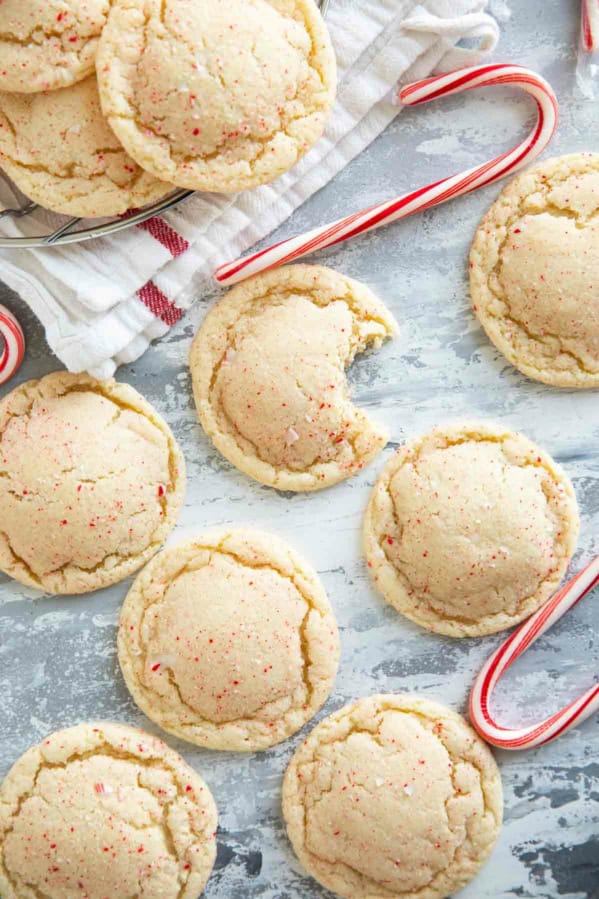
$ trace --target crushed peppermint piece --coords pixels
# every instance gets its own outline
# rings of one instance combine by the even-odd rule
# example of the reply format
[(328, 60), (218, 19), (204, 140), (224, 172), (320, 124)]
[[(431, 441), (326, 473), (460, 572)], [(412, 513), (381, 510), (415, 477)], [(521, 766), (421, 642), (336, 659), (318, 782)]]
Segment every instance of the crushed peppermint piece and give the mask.
[(300, 439), (298, 432), (291, 426), (286, 433), (286, 445), (292, 445)]

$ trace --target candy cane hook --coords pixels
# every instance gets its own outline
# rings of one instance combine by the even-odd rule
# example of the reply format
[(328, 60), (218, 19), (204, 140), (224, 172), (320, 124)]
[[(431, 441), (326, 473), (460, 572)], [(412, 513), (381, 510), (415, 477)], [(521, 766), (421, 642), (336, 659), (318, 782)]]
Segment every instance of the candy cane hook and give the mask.
[(495, 687), (506, 670), (547, 630), (599, 583), (599, 557), (597, 557), (557, 592), (552, 598), (513, 633), (503, 645), (499, 647), (483, 667), (474, 684), (470, 695), (469, 712), (472, 723), (481, 736), (488, 742), (498, 747), (510, 750), (526, 749), (535, 747), (551, 741), (583, 721), (599, 708), (599, 683), (592, 687), (561, 710), (538, 724), (515, 729), (503, 727), (495, 722), (489, 710), (489, 703)]
[(0, 334), (3, 339), (3, 348), (0, 357), (0, 385), (6, 383), (18, 370), (23, 360), (25, 351), (25, 339), (23, 331), (16, 317), (4, 306), (0, 305)]
[(510, 84), (520, 87), (534, 98), (537, 106), (538, 118), (533, 130), (518, 146), (488, 162), (381, 204), (377, 205), (301, 235), (284, 241), (246, 257), (223, 265), (216, 270), (214, 277), (220, 283), (230, 285), (277, 266), (291, 262), (310, 253), (320, 250), (475, 190), (515, 172), (535, 159), (548, 144), (556, 128), (558, 112), (557, 100), (551, 87), (542, 77), (528, 69), (518, 65), (497, 64), (479, 66), (427, 79), (404, 87), (398, 96), (404, 106), (412, 106), (480, 87)]

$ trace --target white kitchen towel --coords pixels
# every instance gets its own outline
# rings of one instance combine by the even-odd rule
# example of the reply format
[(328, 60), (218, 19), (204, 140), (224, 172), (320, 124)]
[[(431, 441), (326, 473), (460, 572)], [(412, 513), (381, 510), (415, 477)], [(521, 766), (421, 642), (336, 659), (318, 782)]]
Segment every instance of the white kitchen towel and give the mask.
[[(88, 371), (101, 378), (110, 376), (118, 365), (136, 360), (153, 340), (163, 335), (208, 288), (213, 268), (240, 255), (273, 230), (367, 146), (400, 111), (392, 99), (395, 84), (425, 77), (434, 71), (450, 70), (474, 63), (496, 46), (500, 30), (494, 18), (486, 12), (487, 0), (332, 0), (327, 18), (338, 60), (339, 86), (336, 106), (323, 138), (295, 168), (269, 185), (233, 196), (197, 194), (164, 215), (113, 236), (79, 244), (42, 250), (8, 249), (0, 250), (0, 278), (23, 297), (44, 324), (49, 345), (70, 371)], [(35, 216), (2, 222), (2, 230), (10, 236), (35, 234), (55, 228), (58, 221), (50, 213), (36, 212)], [(0, 181), (0, 206), (14, 198), (4, 195)], [(468, 47), (455, 46), (465, 38)]]

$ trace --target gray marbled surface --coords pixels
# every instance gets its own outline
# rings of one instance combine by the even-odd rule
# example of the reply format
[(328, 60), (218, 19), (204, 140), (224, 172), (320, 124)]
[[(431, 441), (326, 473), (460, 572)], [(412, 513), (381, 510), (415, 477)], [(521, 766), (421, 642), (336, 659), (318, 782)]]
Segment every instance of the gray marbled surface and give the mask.
[[(186, 453), (190, 486), (175, 540), (209, 524), (245, 523), (272, 529), (299, 548), (319, 570), (337, 614), (342, 634), (342, 663), (336, 689), (323, 714), (356, 697), (376, 691), (415, 691), (463, 710), (473, 676), (501, 637), (457, 642), (426, 633), (399, 616), (372, 589), (360, 551), (359, 529), (369, 491), (388, 454), (406, 437), (444, 421), (467, 416), (500, 419), (527, 433), (561, 461), (575, 483), (583, 521), (575, 568), (599, 551), (599, 405), (596, 393), (553, 390), (520, 377), (489, 344), (469, 310), (465, 262), (469, 244), (479, 217), (499, 191), (493, 187), (325, 254), (322, 261), (367, 282), (385, 300), (400, 321), (401, 337), (380, 351), (359, 359), (350, 374), (357, 399), (391, 429), (392, 441), (378, 461), (352, 481), (315, 495), (284, 496), (249, 481), (224, 462), (208, 443), (196, 421), (185, 360), (191, 339), (214, 295), (200, 297), (196, 308), (138, 363), (122, 370), (119, 377), (137, 387), (167, 418)], [(30, 745), (55, 728), (94, 718), (121, 720), (156, 731), (130, 701), (118, 669), (115, 650), (116, 621), (127, 583), (82, 598), (43, 598), (0, 575), (0, 775)], [(468, 899), (505, 899), (513, 897), (597, 899), (599, 893), (599, 723), (596, 717), (550, 746), (529, 753), (498, 753), (505, 789), (505, 825), (495, 853), (479, 877), (461, 894)], [(292, 217), (276, 236), (288, 235), (478, 162), (513, 142), (531, 120), (530, 102), (510, 90), (492, 90), (403, 113), (373, 146)], [(280, 781), (298, 737), (270, 751), (247, 756), (217, 754), (175, 744), (191, 764), (203, 771), (220, 807), (219, 853), (215, 871), (206, 891), (208, 899), (307, 899), (326, 895), (303, 875), (287, 844), (280, 812)], [(511, 0), (513, 13), (494, 58), (527, 64), (543, 73), (558, 90), (562, 123), (551, 149), (552, 154), (599, 149), (599, 117), (595, 105), (575, 98), (573, 87), (579, 3), (571, 0)], [(498, 692), (498, 706), (505, 723), (526, 721), (553, 710), (591, 683), (599, 670), (597, 591), (541, 640), (505, 679)], [(16, 311), (25, 325), (30, 349), (17, 380), (38, 377), (59, 366), (48, 350), (40, 328), (20, 302), (0, 285), (0, 299)]]

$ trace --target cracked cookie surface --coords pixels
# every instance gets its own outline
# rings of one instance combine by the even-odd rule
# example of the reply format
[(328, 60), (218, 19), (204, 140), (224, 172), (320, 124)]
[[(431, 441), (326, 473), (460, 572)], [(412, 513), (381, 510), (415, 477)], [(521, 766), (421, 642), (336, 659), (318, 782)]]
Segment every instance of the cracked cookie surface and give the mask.
[(364, 538), (366, 556), (376, 584), (388, 602), (413, 621), (430, 630), (455, 637), (477, 636), (492, 633), (516, 624), (540, 607), (557, 589), (576, 546), (579, 524), (576, 500), (570, 480), (554, 461), (524, 436), (492, 424), (479, 422), (438, 428), (405, 444), (390, 460), (377, 480), (365, 515)]
[(139, 730), (116, 724), (84, 724), (57, 732), (26, 752), (15, 764), (0, 787), (0, 891), (3, 899), (73, 899), (76, 895), (96, 899), (142, 896), (146, 899), (196, 899), (208, 879), (215, 860), (217, 813), (213, 798), (203, 779), (163, 742)]
[(23, 193), (42, 206), (56, 212), (85, 218), (116, 215), (157, 200), (173, 190), (173, 186), (160, 181), (141, 169), (126, 153), (102, 115), (95, 75), (69, 88), (37, 94), (0, 93), (0, 166)]
[(307, 871), (327, 888), (348, 899), (442, 899), (467, 884), (490, 855), (502, 822), (502, 789), (500, 775), (491, 752), (462, 717), (442, 705), (406, 695), (386, 694), (364, 698), (339, 710), (319, 724), (297, 750), (286, 771), (283, 787), (283, 812), (292, 846)]
[(19, 386), (0, 401), (0, 569), (22, 583), (52, 593), (75, 593), (92, 591), (124, 579), (154, 555), (173, 526), (183, 500), (185, 485), (185, 463), (169, 427), (150, 405), (131, 387), (111, 380), (101, 382), (87, 376), (59, 372)]
[(195, 401), (202, 426), (218, 450), (239, 469), (262, 483), (284, 490), (302, 491), (323, 488), (358, 473), (387, 443), (387, 433), (351, 403), (345, 372), (357, 354), (397, 333), (397, 324), (382, 303), (364, 285), (322, 266), (297, 265), (277, 269), (244, 282), (226, 294), (207, 316), (193, 343), (190, 360)]
[(328, 34), (314, 0), (194, 0), (114, 0), (98, 51), (97, 70), (104, 112), (121, 142), (141, 166), (159, 178), (189, 189), (229, 192), (250, 188), (273, 180), (294, 165), (322, 134), (335, 96), (335, 59)]
[(203, 747), (250, 752), (272, 746), (301, 728), (322, 706), (332, 690), (339, 659), (339, 639), (335, 618), (317, 574), (281, 541), (271, 535), (252, 530), (224, 529), (201, 534), (195, 540), (165, 549), (149, 563), (136, 580), (123, 605), (118, 637), (119, 659), (128, 688), (139, 707), (165, 730)]
[(29, 93), (64, 88), (93, 73), (99, 37), (110, 7), (110, 0), (24, 0), (2, 0), (0, 7), (0, 91)]
[(491, 340), (513, 365), (530, 378), (560, 387), (599, 388), (599, 174), (599, 154), (581, 153), (547, 160), (517, 177), (502, 193), (480, 224), (470, 253), (470, 275), (472, 302), (476, 314)]

